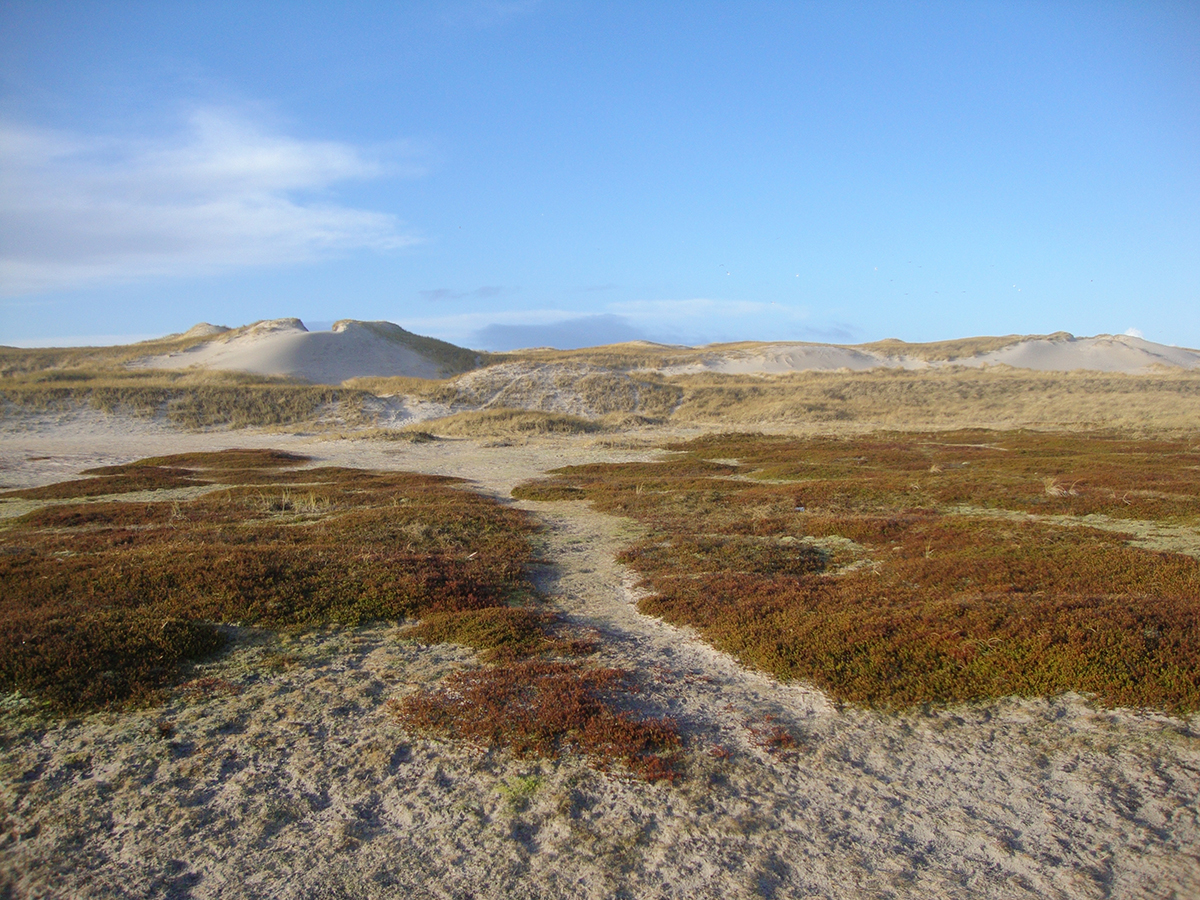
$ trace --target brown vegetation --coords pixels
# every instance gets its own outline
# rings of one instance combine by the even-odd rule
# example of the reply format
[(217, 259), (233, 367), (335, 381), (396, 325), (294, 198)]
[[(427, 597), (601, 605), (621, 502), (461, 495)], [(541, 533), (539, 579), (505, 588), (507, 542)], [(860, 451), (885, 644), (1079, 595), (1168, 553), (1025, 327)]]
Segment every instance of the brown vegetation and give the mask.
[[(843, 700), (886, 706), (1071, 690), (1094, 693), (1106, 704), (1200, 709), (1200, 561), (1190, 556), (1152, 552), (1128, 545), (1121, 535), (1070, 524), (1083, 514), (1193, 524), (1200, 520), (1200, 449), (1188, 441), (1143, 441), (1020, 433), (960, 432), (940, 435), (895, 434), (840, 440), (721, 435), (676, 446), (681, 454), (664, 462), (567, 467), (554, 478), (519, 487), (515, 495), (536, 499), (589, 499), (602, 509), (636, 518), (651, 532), (623, 554), (655, 593), (641, 602), (643, 611), (697, 627), (714, 644), (780, 677), (809, 679)], [(1047, 476), (1071, 486), (1066, 492), (1046, 492)], [(1012, 511), (999, 519), (991, 509)]]
[(18, 689), (66, 710), (150, 698), (177, 676), (180, 663), (212, 651), (223, 642), (219, 622), (278, 628), (309, 627), (332, 622), (347, 624), (508, 605), (531, 595), (523, 573), (532, 523), (521, 513), (452, 486), (454, 479), (338, 468), (289, 469), (302, 459), (273, 451), (183, 454), (100, 470), (93, 478), (15, 494), (63, 499), (186, 484), (212, 487), (206, 494), (187, 501), (128, 503), (117, 500), (49, 506), (21, 517), (0, 533), (0, 690)]
[[(212, 653), (226, 642), (225, 623), (289, 629), (420, 617), (405, 637), (427, 643), (453, 642), (477, 649), (486, 665), (412, 697), (396, 708), (410, 727), (530, 753), (585, 752), (603, 765), (619, 759), (646, 777), (671, 777), (677, 736), (671, 723), (637, 720), (612, 705), (627, 680), (624, 673), (559, 660), (592, 652), (592, 643), (570, 633), (556, 613), (542, 608), (524, 574), (533, 522), (524, 514), (453, 486), (456, 479), (331, 467), (300, 468), (307, 458), (271, 449), (179, 454), (90, 470), (88, 478), (0, 495), (59, 502), (19, 517), (0, 533), (0, 691), (18, 690), (62, 712), (153, 701), (181, 677), (184, 663)], [(123, 501), (122, 494), (183, 487), (204, 491), (190, 500)], [(209, 695), (217, 688), (195, 678), (182, 686), (183, 696)], [(266, 665), (283, 668), (288, 660), (272, 658)]]
[(597, 432), (602, 428), (600, 424), (582, 417), (566, 414), (503, 408), (463, 412), (433, 420), (422, 422), (419, 428), (436, 435), (467, 437), (487, 437), (556, 434), (571, 434)]
[(526, 660), (456, 673), (438, 690), (419, 693), (392, 705), (397, 718), (409, 727), (451, 735), (491, 747), (508, 747), (519, 755), (556, 756), (566, 751), (582, 752), (601, 762), (619, 760), (649, 780), (676, 778), (673, 752), (681, 742), (673, 723), (668, 720), (639, 720), (615, 709), (618, 693), (628, 689), (628, 676), (623, 670), (586, 668), (577, 662)]

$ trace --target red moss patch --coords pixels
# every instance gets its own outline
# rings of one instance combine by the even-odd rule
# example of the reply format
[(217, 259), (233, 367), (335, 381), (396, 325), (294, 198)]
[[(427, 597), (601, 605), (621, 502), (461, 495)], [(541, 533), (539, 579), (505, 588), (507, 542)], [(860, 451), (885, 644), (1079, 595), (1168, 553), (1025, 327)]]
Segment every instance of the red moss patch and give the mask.
[[(1091, 692), (1108, 705), (1148, 706), (1177, 711), (1200, 709), (1200, 562), (1190, 556), (1149, 551), (1129, 545), (1121, 534), (1026, 517), (1024, 511), (1070, 518), (1089, 513), (1190, 524), (1200, 521), (1200, 452), (1189, 442), (1141, 441), (1063, 435), (967, 432), (935, 436), (892, 434), (843, 440), (722, 435), (673, 446), (681, 455), (662, 462), (566, 467), (554, 478), (520, 486), (515, 496), (589, 499), (600, 509), (636, 518), (651, 532), (621, 558), (640, 572), (653, 594), (640, 602), (642, 611), (697, 628), (710, 642), (779, 677), (811, 680), (840, 699), (883, 706), (1076, 691)], [(1013, 515), (987, 516), (988, 509), (1009, 510)]]
[(520, 755), (533, 754), (554, 757), (566, 752), (581, 752), (603, 763), (616, 759), (650, 780), (676, 777), (673, 755), (680, 742), (677, 730), (668, 720), (637, 720), (628, 713), (614, 710), (613, 695), (626, 688), (627, 674), (621, 670), (587, 668), (575, 662), (531, 660), (458, 672), (446, 679), (442, 686), (391, 703), (397, 719), (410, 728), (473, 741), (489, 747), (508, 748)]

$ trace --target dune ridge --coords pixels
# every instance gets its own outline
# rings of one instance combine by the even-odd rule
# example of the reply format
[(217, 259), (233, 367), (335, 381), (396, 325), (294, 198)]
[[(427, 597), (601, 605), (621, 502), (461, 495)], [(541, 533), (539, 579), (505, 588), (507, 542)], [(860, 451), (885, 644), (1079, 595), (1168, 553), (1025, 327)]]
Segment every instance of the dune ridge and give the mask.
[(1143, 375), (1165, 369), (1200, 370), (1200, 351), (1165, 345), (1128, 335), (1075, 336), (1064, 331), (1048, 335), (1010, 335), (925, 343), (909, 343), (893, 339), (857, 345), (786, 341), (730, 343), (688, 347), (637, 342), (564, 351), (544, 348), (485, 354), (409, 332), (392, 322), (341, 320), (328, 332), (310, 332), (299, 318), (279, 318), (230, 329), (203, 323), (154, 345), (177, 341), (187, 345), (136, 359), (128, 364), (137, 368), (225, 370), (294, 378), (318, 384), (339, 384), (351, 378), (376, 377), (444, 378), (493, 364), (526, 362), (587, 364), (619, 369), (638, 369), (666, 376), (710, 373), (745, 375), (766, 375), (813, 371), (919, 370), (957, 366), (980, 368), (1003, 366), (1042, 372), (1092, 371)]
[(207, 339), (188, 347), (134, 360), (128, 365), (139, 368), (182, 369), (191, 368), (239, 371), (268, 376), (285, 376), (320, 384), (338, 384), (352, 377), (390, 376), (440, 378), (466, 371), (478, 364), (478, 355), (455, 345), (414, 334), (388, 321), (366, 322), (348, 319), (337, 321), (329, 332), (310, 332), (298, 317), (258, 321), (242, 328), (222, 330), (202, 322), (179, 337)]

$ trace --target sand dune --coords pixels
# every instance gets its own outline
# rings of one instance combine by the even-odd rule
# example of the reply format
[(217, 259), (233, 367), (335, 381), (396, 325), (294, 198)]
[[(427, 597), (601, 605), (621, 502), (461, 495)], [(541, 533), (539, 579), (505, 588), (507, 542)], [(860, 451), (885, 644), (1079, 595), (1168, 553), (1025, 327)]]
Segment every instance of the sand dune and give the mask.
[(1159, 367), (1191, 369), (1200, 368), (1200, 351), (1164, 345), (1125, 335), (1102, 335), (1082, 338), (1063, 333), (1049, 336), (1016, 337), (1008, 346), (973, 354), (968, 352), (930, 359), (929, 345), (889, 342), (885, 344), (850, 346), (803, 343), (776, 343), (709, 348), (698, 360), (665, 368), (665, 374), (682, 374), (708, 371), (735, 374), (772, 374), (799, 371), (848, 369), (856, 372), (874, 368), (896, 368), (915, 369), (950, 366), (980, 367), (1002, 365), (1039, 371), (1073, 371), (1082, 370), (1136, 374), (1148, 373)]
[(336, 384), (353, 377), (370, 376), (446, 377), (472, 367), (474, 355), (450, 344), (414, 335), (389, 322), (339, 321), (327, 332), (310, 332), (297, 317), (258, 322), (235, 330), (222, 330), (202, 322), (180, 337), (212, 337), (206, 341), (181, 350), (137, 360), (132, 366), (156, 368), (196, 368), (241, 371), (262, 375), (296, 377), (313, 383)]
[[(689, 347), (619, 345), (561, 352), (548, 349), (492, 355), (487, 362), (592, 365), (611, 369), (613, 354), (629, 356), (634, 349), (646, 354), (635, 367), (670, 375), (710, 372), (749, 375), (812, 371), (862, 371), (881, 368), (918, 370), (954, 366), (974, 367), (1004, 366), (1037, 371), (1093, 371), (1142, 375), (1164, 368), (1200, 370), (1200, 351), (1159, 344), (1128, 335), (1080, 337), (1061, 332), (1052, 335), (976, 338), (929, 344), (913, 344), (892, 340), (855, 346), (800, 342), (750, 342)], [(309, 332), (299, 319), (283, 317), (229, 330), (202, 322), (184, 334), (171, 336), (183, 346), (134, 361), (133, 366), (174, 369), (191, 368), (241, 371), (261, 375), (293, 377), (316, 383), (337, 384), (354, 377), (399, 376), (440, 379), (485, 365), (484, 355), (441, 341), (415, 335), (390, 322), (339, 321), (329, 332)]]
[(971, 359), (955, 360), (960, 365), (991, 365), (1004, 364), (1016, 367), (1042, 371), (1088, 370), (1136, 374), (1146, 372), (1157, 366), (1192, 369), (1200, 367), (1200, 352), (1164, 345), (1125, 335), (1101, 335), (1088, 338), (1038, 339), (1023, 341), (1006, 348)]

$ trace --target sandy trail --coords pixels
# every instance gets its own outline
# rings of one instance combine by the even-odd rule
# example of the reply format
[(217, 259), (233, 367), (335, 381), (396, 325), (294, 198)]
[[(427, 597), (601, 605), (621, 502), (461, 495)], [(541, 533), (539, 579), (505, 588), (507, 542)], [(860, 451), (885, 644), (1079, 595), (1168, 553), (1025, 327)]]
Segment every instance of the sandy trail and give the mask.
[(693, 745), (762, 753), (748, 725), (765, 728), (768, 721), (798, 729), (816, 714), (829, 712), (829, 704), (822, 693), (799, 684), (785, 685), (739, 665), (735, 660), (703, 643), (692, 632), (640, 614), (635, 607), (640, 593), (633, 573), (616, 561), (617, 552), (635, 535), (630, 525), (595, 511), (583, 502), (543, 503), (524, 502), (516, 505), (533, 511), (545, 525), (543, 555), (554, 563), (535, 573), (535, 582), (575, 626), (601, 634), (601, 660), (640, 674), (643, 682), (640, 706), (648, 713), (674, 718)]
[[(1079, 697), (1004, 701), (891, 715), (835, 706), (814, 690), (751, 673), (682, 630), (637, 614), (632, 575), (613, 559), (635, 526), (576, 503), (521, 503), (546, 524), (538, 584), (571, 621), (604, 636), (597, 662), (627, 667), (643, 685), (633, 702), (649, 713), (674, 716), (687, 739), (686, 777), (673, 787), (597, 772), (581, 760), (523, 760), (408, 735), (387, 716), (384, 703), (471, 661), (461, 648), (412, 646), (392, 626), (325, 631), (293, 639), (245, 632), (233, 650), (195, 669), (191, 684), (163, 708), (50, 723), (0, 708), (0, 897), (323, 898), (677, 897), (1002, 898), (1200, 897), (1200, 720), (1096, 709)], [(646, 457), (567, 438), (505, 448), (465, 441), (418, 445), (313, 441), (288, 435), (142, 433), (132, 440), (117, 429), (111, 433), (72, 429), (8, 435), (0, 447), (3, 480), (14, 485), (57, 480), (66, 470), (160, 453), (232, 446), (276, 446), (312, 453), (319, 462), (453, 474), (504, 498), (516, 483), (568, 462)], [(796, 751), (772, 754), (754, 736), (771, 715), (799, 739)], [(721, 760), (710, 752), (718, 743), (731, 753)]]

